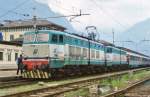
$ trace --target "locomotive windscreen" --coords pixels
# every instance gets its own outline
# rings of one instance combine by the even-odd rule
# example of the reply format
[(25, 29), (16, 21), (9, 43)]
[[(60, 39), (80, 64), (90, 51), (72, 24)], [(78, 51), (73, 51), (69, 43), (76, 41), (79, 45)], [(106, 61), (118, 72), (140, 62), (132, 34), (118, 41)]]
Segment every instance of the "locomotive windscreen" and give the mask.
[(31, 33), (33, 34), (28, 34), (24, 35), (24, 43), (28, 43), (29, 41), (29, 43), (34, 42), (48, 42), (49, 40), (49, 34), (47, 33)]

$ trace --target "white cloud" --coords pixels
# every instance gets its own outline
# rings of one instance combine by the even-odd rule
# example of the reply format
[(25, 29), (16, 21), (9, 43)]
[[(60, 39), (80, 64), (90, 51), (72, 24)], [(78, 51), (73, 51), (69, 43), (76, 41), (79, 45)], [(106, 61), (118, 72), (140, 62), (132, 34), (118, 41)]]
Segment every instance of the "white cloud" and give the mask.
[(94, 25), (99, 29), (100, 29), (105, 32), (110, 32), (112, 28), (116, 29), (117, 31), (121, 31), (125, 30), (134, 24), (147, 18), (149, 18), (150, 14), (149, 12), (150, 6), (149, 7), (150, 1), (148, 0), (36, 0), (42, 2), (43, 2), (48, 4), (51, 9), (52, 10), (59, 13), (66, 15), (79, 13), (79, 10), (82, 9), (82, 12), (85, 13), (89, 13), (92, 15), (78, 17), (73, 20), (75, 21), (70, 23), (75, 27), (75, 29), (79, 30), (79, 31), (84, 29), (87, 25)]

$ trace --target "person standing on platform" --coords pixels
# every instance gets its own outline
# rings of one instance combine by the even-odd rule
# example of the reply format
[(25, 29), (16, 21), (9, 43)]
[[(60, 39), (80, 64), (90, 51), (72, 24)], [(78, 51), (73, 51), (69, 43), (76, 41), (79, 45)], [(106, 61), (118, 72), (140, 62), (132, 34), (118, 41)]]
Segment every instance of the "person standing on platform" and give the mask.
[(23, 64), (22, 60), (23, 58), (21, 54), (19, 58), (18, 56), (17, 63), (17, 67), (18, 65), (17, 72), (17, 76), (19, 73), (20, 70), (21, 74), (23, 73)]

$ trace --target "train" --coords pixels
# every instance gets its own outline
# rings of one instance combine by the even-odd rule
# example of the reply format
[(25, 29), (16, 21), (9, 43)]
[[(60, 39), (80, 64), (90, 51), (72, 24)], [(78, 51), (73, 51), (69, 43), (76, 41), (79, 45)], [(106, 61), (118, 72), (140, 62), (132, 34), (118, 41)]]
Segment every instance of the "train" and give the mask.
[(150, 57), (140, 53), (127, 49), (115, 46), (116, 45), (107, 45), (98, 40), (92, 39), (91, 38), (75, 34), (61, 31), (51, 30), (35, 30), (37, 31), (32, 31), (24, 33), (23, 48), (23, 59), (24, 71), (22, 75), (22, 77), (27, 78), (40, 78), (44, 79), (56, 77), (65, 76), (96, 73), (101, 73), (109, 71), (114, 71), (121, 70), (130, 69), (148, 66), (150, 65)]

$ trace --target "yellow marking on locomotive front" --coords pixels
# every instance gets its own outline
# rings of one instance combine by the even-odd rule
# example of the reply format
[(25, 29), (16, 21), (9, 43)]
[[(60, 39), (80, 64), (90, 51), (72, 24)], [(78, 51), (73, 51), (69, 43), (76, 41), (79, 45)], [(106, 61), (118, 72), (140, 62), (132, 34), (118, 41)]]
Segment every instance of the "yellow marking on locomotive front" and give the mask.
[(41, 71), (41, 78), (43, 78), (43, 71)]
[(36, 78), (36, 75), (34, 71), (32, 71), (33, 77), (34, 78)]
[(26, 74), (28, 74), (28, 78), (32, 78), (31, 73), (31, 71), (30, 71)]
[(30, 70), (29, 73), (29, 78), (32, 78), (32, 75)]
[(40, 78), (39, 71), (40, 70), (36, 70), (38, 78)]
[(27, 72), (22, 73), (24, 74), (23, 77), (26, 78), (27, 78)]
[(45, 72), (43, 71), (44, 78), (46, 78)]
[(34, 71), (36, 75), (36, 78), (40, 78), (38, 76), (37, 70)]
[(49, 73), (45, 72), (46, 78), (49, 78), (48, 74)]
[(31, 70), (30, 72), (31, 78), (34, 78), (33, 72)]
[(27, 73), (27, 78), (31, 78), (29, 76), (29, 71), (27, 71), (26, 75)]
[(41, 78), (45, 78), (44, 71), (42, 71), (42, 75), (43, 77)]
[(43, 78), (42, 73), (42, 71), (40, 71), (40, 77)]
[(33, 75), (31, 71), (29, 73), (29, 78), (33, 78)]
[(38, 73), (39, 71), (39, 78), (41, 78), (41, 71), (39, 69)]

